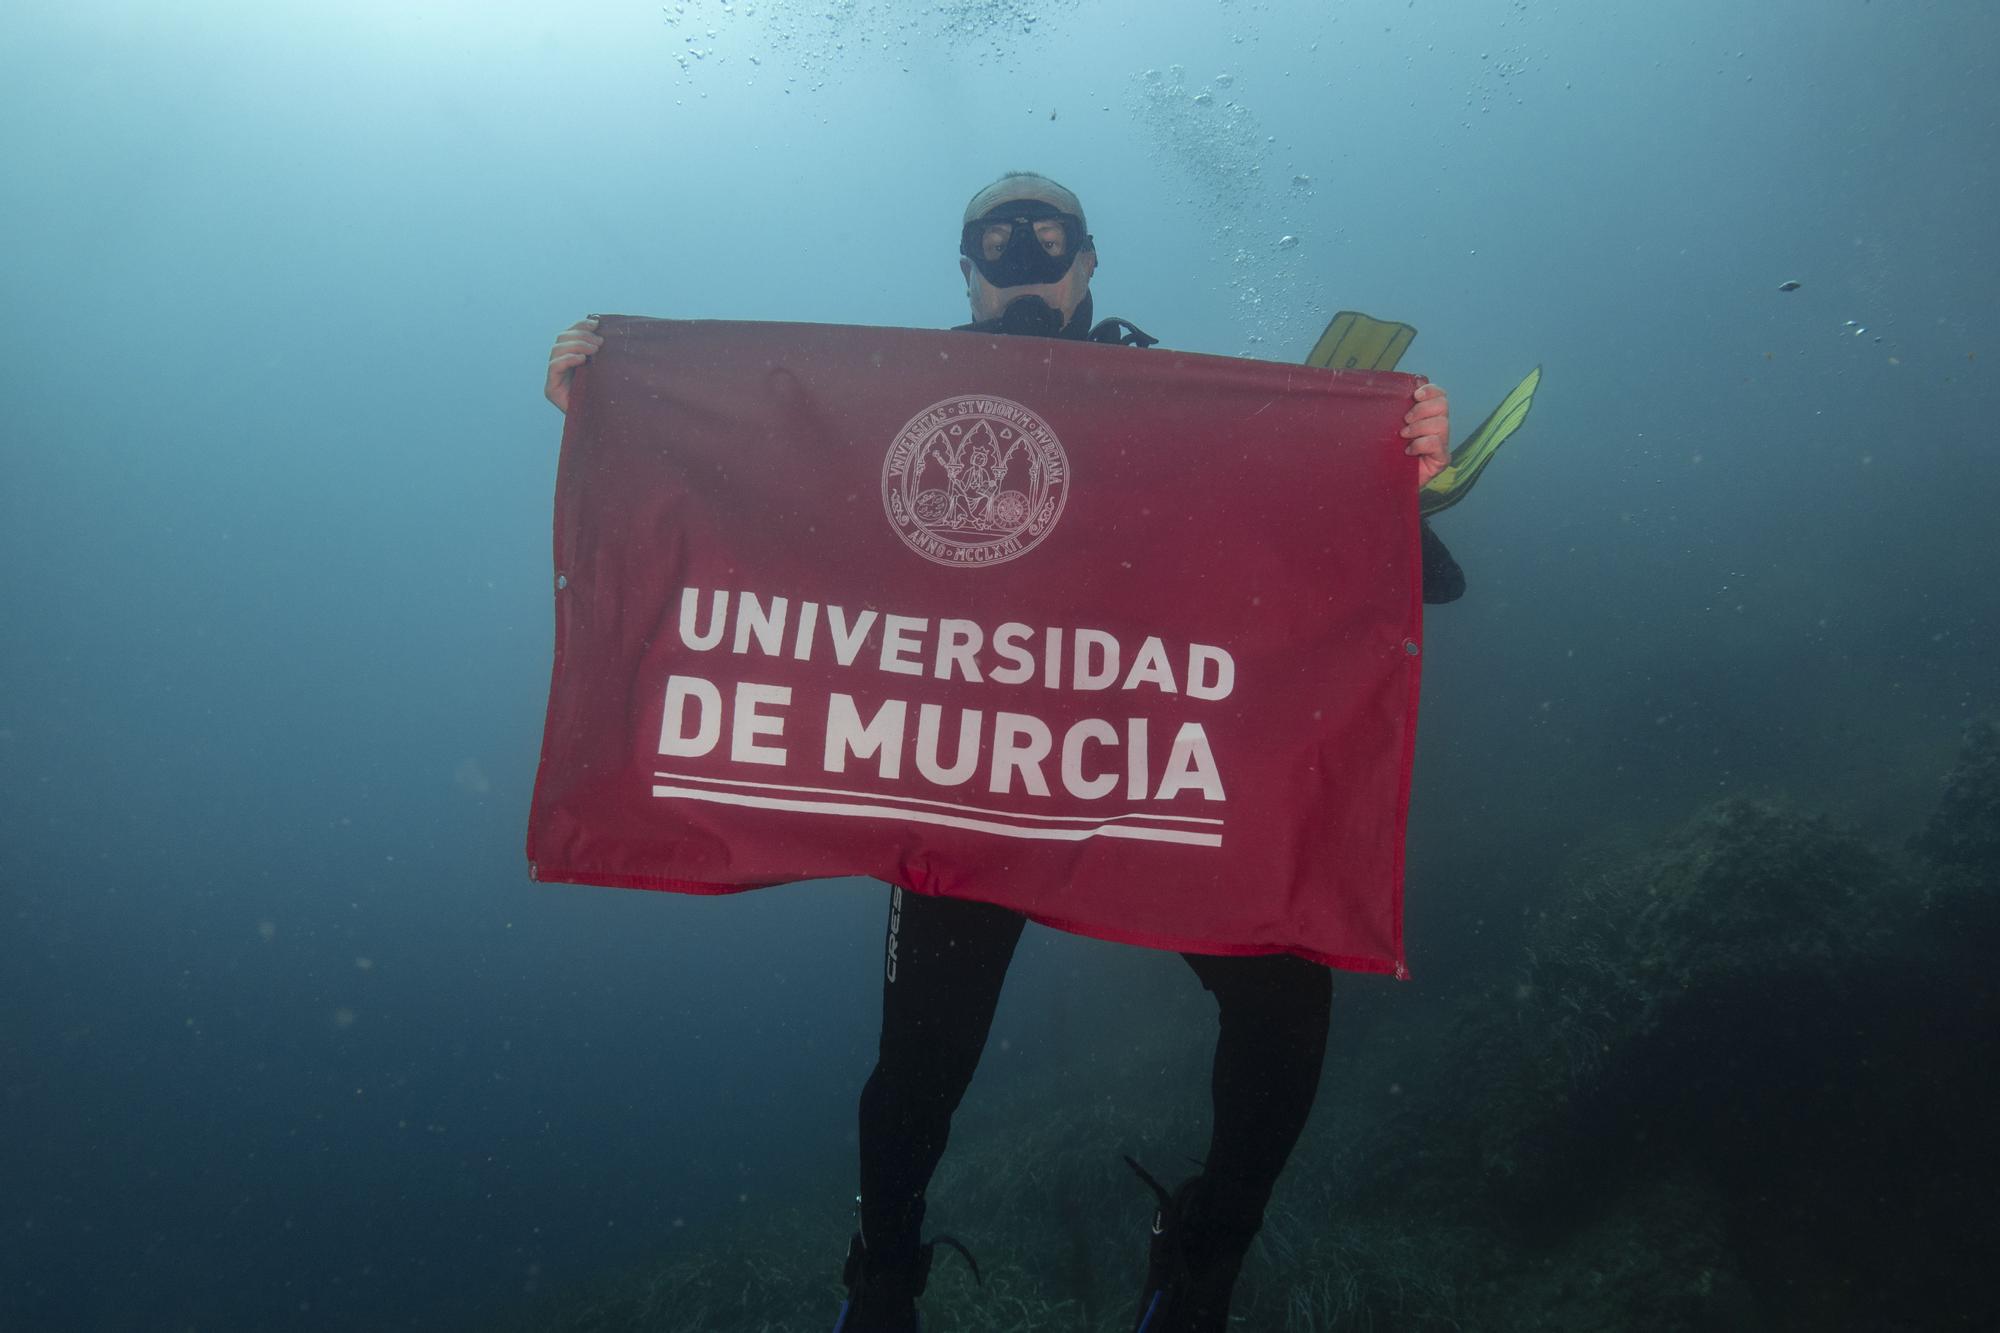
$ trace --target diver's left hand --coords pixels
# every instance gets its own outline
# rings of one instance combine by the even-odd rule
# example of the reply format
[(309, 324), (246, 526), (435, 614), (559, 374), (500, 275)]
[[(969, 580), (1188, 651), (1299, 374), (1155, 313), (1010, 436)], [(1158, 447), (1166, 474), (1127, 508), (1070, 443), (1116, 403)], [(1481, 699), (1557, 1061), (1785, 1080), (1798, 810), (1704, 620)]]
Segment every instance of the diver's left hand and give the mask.
[(1445, 390), (1436, 384), (1425, 384), (1416, 389), (1414, 406), (1406, 416), (1406, 424), (1400, 435), (1410, 441), (1403, 451), (1418, 460), (1418, 488), (1426, 485), (1450, 464), (1449, 441), (1450, 434), (1448, 400)]

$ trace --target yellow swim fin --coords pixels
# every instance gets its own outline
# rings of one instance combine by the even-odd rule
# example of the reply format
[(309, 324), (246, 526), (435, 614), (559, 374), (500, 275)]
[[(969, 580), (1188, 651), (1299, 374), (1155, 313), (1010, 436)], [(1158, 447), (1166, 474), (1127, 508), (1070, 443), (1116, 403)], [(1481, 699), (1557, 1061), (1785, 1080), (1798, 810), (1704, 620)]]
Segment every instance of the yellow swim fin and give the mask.
[[(1451, 463), (1419, 492), (1421, 515), (1427, 518), (1455, 504), (1467, 494), (1498, 449), (1526, 419), (1542, 374), (1539, 366), (1528, 374), (1451, 454)], [(1412, 325), (1379, 320), (1352, 310), (1337, 312), (1306, 359), (1306, 365), (1337, 370), (1393, 370), (1417, 334)]]
[(1488, 416), (1451, 454), (1451, 463), (1419, 491), (1420, 515), (1429, 517), (1451, 506), (1468, 494), (1486, 465), (1496, 454), (1499, 448), (1526, 419), (1541, 377), (1541, 367), (1537, 366), (1516, 386)]
[(1392, 370), (1418, 331), (1411, 325), (1378, 320), (1355, 311), (1342, 311), (1335, 315), (1305, 360), (1309, 366), (1338, 370)]

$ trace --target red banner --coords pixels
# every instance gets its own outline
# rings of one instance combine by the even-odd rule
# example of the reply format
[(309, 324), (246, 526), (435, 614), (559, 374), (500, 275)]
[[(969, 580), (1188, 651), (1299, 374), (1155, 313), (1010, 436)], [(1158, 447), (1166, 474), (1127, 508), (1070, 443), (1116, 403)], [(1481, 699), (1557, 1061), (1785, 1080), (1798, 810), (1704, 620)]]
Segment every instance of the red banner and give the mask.
[(605, 319), (605, 346), (579, 374), (564, 434), (556, 497), (556, 660), (527, 848), (535, 879), (716, 893), (818, 877), (868, 875), (914, 891), (995, 902), (1062, 930), (1159, 948), (1219, 954), (1290, 953), (1347, 969), (1402, 972), (1402, 850), (1422, 641), (1415, 467), (1398, 434), (1419, 379), (1046, 339), (855, 327)]

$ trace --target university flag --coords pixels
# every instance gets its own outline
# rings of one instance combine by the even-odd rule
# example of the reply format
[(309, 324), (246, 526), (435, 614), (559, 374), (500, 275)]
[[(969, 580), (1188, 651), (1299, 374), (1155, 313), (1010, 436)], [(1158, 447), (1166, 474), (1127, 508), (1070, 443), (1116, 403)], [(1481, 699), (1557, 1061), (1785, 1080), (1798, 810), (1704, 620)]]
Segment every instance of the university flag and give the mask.
[(871, 876), (915, 891), (996, 903), (1063, 930), (1151, 947), (1216, 954), (1290, 953), (1345, 969), (1402, 972), (1402, 852), (1419, 678), (1421, 615), (1415, 466), (1398, 435), (1419, 379), (1040, 338), (899, 329), (603, 318), (604, 347), (577, 375), (558, 468), (555, 523), (555, 664), (527, 845), (535, 879), (713, 894), (833, 875)]

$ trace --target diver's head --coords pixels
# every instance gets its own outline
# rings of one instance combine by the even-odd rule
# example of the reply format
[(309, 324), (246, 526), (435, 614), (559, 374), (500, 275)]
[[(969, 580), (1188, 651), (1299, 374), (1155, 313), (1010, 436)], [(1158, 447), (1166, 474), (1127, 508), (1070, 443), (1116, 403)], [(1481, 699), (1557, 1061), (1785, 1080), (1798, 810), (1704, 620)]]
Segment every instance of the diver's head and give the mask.
[(1078, 197), (1058, 183), (1033, 173), (1013, 172), (979, 191), (966, 206), (962, 226), (960, 260), (974, 323), (1003, 319), (1023, 332), (1056, 332), (1069, 323), (1085, 300), (1097, 258)]

